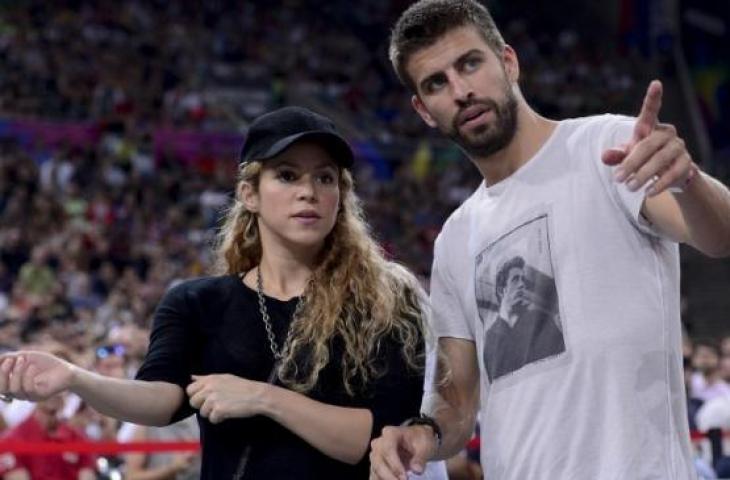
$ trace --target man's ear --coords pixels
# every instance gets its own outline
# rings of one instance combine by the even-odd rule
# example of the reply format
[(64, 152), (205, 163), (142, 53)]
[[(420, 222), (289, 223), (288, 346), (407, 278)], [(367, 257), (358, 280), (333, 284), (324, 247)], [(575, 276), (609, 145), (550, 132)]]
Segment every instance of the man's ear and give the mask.
[(437, 124), (418, 95), (414, 94), (411, 99), (411, 103), (413, 107), (426, 124), (430, 127), (435, 128)]
[(258, 193), (254, 188), (252, 184), (248, 182), (242, 182), (239, 187), (239, 197), (247, 210), (254, 213), (258, 213), (259, 209), (259, 197)]
[(511, 83), (516, 83), (519, 81), (520, 71), (519, 62), (517, 54), (513, 48), (509, 45), (505, 45), (505, 47), (502, 53), (502, 61), (508, 78)]

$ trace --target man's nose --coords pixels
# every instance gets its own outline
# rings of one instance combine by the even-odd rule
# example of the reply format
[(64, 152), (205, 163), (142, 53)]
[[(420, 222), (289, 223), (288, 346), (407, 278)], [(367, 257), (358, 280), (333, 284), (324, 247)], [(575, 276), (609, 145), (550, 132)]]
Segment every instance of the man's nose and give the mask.
[(451, 86), (452, 94), (455, 102), (461, 106), (468, 103), (474, 95), (474, 93), (470, 83), (460, 75), (457, 73), (453, 73), (449, 79)]

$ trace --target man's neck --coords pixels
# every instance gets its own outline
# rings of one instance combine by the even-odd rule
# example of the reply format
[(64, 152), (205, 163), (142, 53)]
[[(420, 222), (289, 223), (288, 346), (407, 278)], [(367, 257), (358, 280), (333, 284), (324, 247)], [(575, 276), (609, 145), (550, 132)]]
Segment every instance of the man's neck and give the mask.
[(559, 122), (545, 118), (539, 115), (524, 102), (520, 102), (517, 127), (514, 137), (507, 147), (487, 157), (472, 157), (471, 159), (480, 171), (488, 186), (496, 184), (509, 177), (532, 158), (548, 140)]

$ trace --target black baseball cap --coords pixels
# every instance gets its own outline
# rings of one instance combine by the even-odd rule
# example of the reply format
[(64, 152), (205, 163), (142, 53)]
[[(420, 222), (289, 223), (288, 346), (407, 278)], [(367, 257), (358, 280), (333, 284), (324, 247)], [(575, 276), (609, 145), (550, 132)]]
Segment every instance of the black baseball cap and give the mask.
[(306, 139), (317, 143), (328, 151), (336, 163), (345, 168), (349, 168), (353, 165), (354, 155), (350, 146), (337, 130), (333, 122), (328, 118), (305, 108), (292, 106), (279, 109), (257, 117), (250, 125), (245, 141), (240, 154), (240, 162), (244, 164), (254, 161), (263, 161), (271, 158), (281, 153), (298, 140)]

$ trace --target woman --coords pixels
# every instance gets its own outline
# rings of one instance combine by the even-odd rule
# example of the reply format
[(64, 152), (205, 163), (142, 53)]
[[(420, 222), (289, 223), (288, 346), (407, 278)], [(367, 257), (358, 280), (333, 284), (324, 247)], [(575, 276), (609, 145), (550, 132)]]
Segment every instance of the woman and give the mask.
[(42, 353), (23, 352), (0, 357), (0, 392), (20, 398), (40, 399), (64, 390), (73, 391), (102, 413), (139, 424), (164, 425), (198, 413), (203, 451), (202, 479), (368, 478), (368, 445), (385, 425), (394, 425), (418, 414), (422, 394), (423, 336), (418, 283), (405, 270), (385, 260), (364, 223), (349, 170), (353, 161), (352, 151), (329, 120), (305, 109), (289, 107), (264, 115), (251, 124), (242, 153), (235, 201), (227, 216), (217, 251), (221, 275), (187, 281), (169, 290), (156, 310), (149, 351), (135, 381), (104, 378)]

